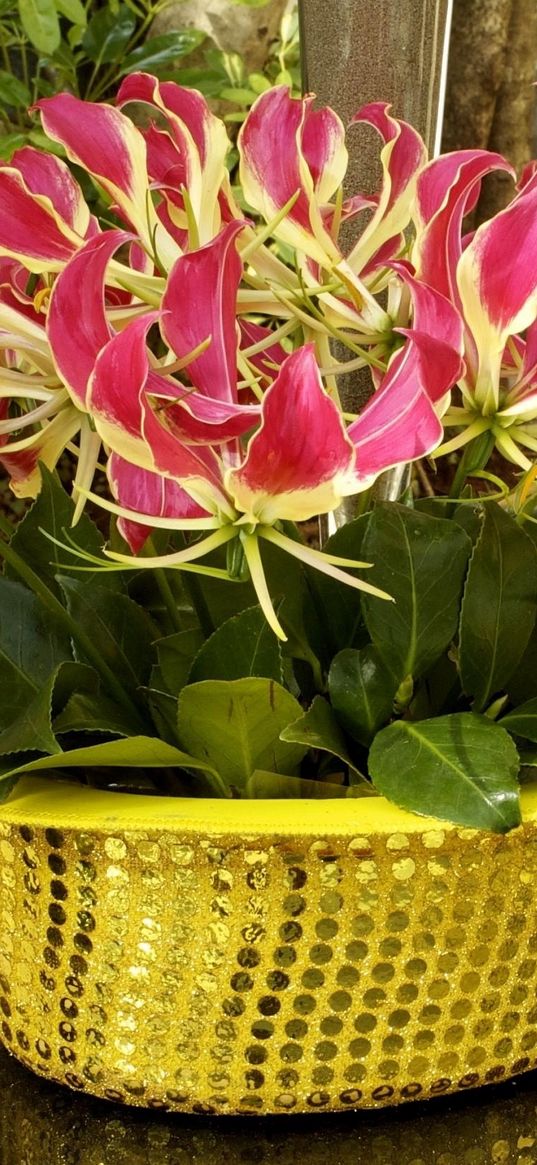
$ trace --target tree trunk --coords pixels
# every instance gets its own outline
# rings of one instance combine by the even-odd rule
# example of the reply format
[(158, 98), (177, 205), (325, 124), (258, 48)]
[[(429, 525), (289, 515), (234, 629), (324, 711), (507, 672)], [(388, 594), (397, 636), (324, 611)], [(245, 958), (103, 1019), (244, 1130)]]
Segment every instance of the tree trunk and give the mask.
[[(443, 143), (443, 150), (467, 148), (487, 148), (504, 154), (519, 171), (535, 152), (535, 125), (536, 91), (532, 83), (535, 77), (537, 61), (537, 0), (455, 0), (454, 7)], [(483, 221), (507, 204), (513, 192), (512, 180), (504, 174), (487, 178), (477, 209), (477, 221)]]

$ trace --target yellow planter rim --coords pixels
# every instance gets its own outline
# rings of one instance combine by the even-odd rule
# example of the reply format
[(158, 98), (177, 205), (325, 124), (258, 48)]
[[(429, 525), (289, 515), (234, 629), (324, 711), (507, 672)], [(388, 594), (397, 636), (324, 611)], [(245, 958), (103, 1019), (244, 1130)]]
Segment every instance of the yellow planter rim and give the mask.
[[(360, 833), (384, 835), (396, 833), (417, 834), (432, 830), (462, 831), (468, 836), (485, 831), (471, 829), (436, 818), (418, 815), (399, 808), (381, 796), (367, 796), (363, 798), (235, 800), (173, 797), (105, 791), (55, 779), (31, 776), (21, 778), (0, 808), (0, 820), (8, 824), (25, 823), (41, 826), (99, 830), (161, 828), (214, 835), (220, 834), (302, 836), (318, 833), (354, 837)], [(522, 825), (537, 820), (537, 783), (521, 790)]]

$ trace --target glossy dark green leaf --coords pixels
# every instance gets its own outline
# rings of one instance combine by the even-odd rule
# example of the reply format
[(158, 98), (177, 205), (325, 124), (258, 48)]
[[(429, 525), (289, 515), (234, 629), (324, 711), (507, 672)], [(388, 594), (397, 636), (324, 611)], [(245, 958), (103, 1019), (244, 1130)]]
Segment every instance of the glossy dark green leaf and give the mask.
[(157, 640), (155, 644), (163, 689), (168, 691), (176, 697), (187, 682), (193, 661), (204, 641), (202, 631), (198, 628), (191, 628)]
[(342, 761), (352, 774), (359, 779), (365, 780), (350, 757), (343, 734), (333, 711), (327, 701), (320, 696), (316, 696), (307, 712), (302, 715), (281, 732), (282, 740), (297, 742), (310, 749), (326, 752)]
[[(60, 576), (60, 581), (65, 594), (69, 611), (83, 631), (90, 636), (105, 663), (119, 676), (125, 689), (132, 690), (145, 682), (149, 675), (154, 660), (153, 643), (156, 637), (156, 631), (145, 611), (124, 594), (116, 594), (97, 585), (89, 587), (75, 579)], [(77, 657), (86, 662), (82, 657), (77, 646)]]
[(480, 535), (484, 519), (486, 507), (478, 503), (471, 504), (460, 504), (455, 507), (451, 507), (451, 513), (445, 516), (450, 517), (465, 530), (474, 546)]
[(504, 729), (486, 717), (468, 713), (458, 713), (420, 722), (397, 721), (377, 734), (369, 754), (369, 770), (375, 789), (403, 809), (472, 827), (504, 832), (520, 824), (519, 789), (517, 778), (519, 760), (513, 741)]
[(537, 627), (534, 627), (523, 654), (505, 685), (512, 704), (516, 706), (525, 702), (529, 699), (537, 696)]
[(356, 740), (365, 746), (369, 745), (377, 730), (390, 719), (397, 684), (392, 674), (382, 661), (375, 647), (371, 644), (359, 650), (348, 648), (338, 653), (332, 662), (328, 680), (331, 704), (342, 727)]
[(21, 22), (26, 35), (33, 46), (46, 55), (52, 55), (60, 42), (60, 29), (57, 11), (54, 0), (18, 0), (18, 8)]
[(243, 611), (223, 624), (214, 633), (201, 647), (193, 662), (189, 677), (189, 683), (210, 679), (232, 680), (251, 676), (264, 677), (282, 683), (281, 650), (277, 639), (268, 624), (259, 606)]
[(58, 665), (64, 660), (72, 659), (70, 639), (66, 633), (44, 609), (39, 601), (27, 588), (16, 582), (2, 577), (0, 581), (0, 688), (2, 695), (0, 702), (0, 728), (7, 728), (33, 699)]
[(535, 622), (537, 610), (537, 549), (519, 525), (497, 503), (487, 503), (482, 528), (471, 558), (461, 611), (459, 655), (460, 675), (465, 692), (474, 699), (476, 709), (484, 709), (494, 694), (504, 689), (527, 647)]
[(195, 29), (184, 29), (162, 34), (147, 40), (127, 55), (123, 62), (118, 76), (137, 71), (149, 72), (159, 77), (163, 70), (167, 72), (181, 57), (185, 56), (201, 45), (205, 38), (205, 33)]
[(13, 74), (1, 69), (0, 70), (0, 104), (17, 108), (25, 108), (30, 104), (31, 100), (30, 92), (26, 85)]
[(161, 675), (160, 669), (157, 664), (152, 669), (148, 686), (141, 689), (145, 697), (147, 704), (157, 735), (162, 739), (173, 745), (177, 746), (178, 742), (177, 721), (177, 697), (172, 695), (167, 690)]
[(75, 688), (97, 691), (98, 677), (90, 667), (67, 660), (56, 667), (32, 698), (22, 708), (15, 720), (0, 733), (0, 755), (4, 756), (12, 753), (33, 752), (41, 752), (52, 755), (61, 751), (61, 747), (56, 739), (53, 720), (55, 709), (63, 707)]
[(55, 734), (67, 734), (79, 732), (92, 733), (103, 733), (111, 735), (126, 737), (136, 734), (138, 726), (125, 710), (104, 694), (93, 695), (89, 693), (76, 692), (69, 699), (62, 712), (56, 718), (53, 725)]
[(279, 738), (282, 730), (299, 716), (301, 709), (295, 698), (275, 681), (262, 678), (227, 680), (207, 680), (185, 687), (180, 695), (178, 705), (178, 728), (181, 745), (194, 755), (204, 759), (217, 770), (227, 786), (243, 791), (247, 781), (257, 768), (291, 774), (296, 770), (306, 750), (301, 744), (285, 742)]
[[(120, 574), (99, 572), (81, 573), (69, 570), (85, 564), (46, 538), (44, 531), (65, 544), (69, 535), (81, 550), (100, 556), (104, 539), (87, 514), (83, 514), (75, 527), (71, 529), (74, 511), (74, 504), (57, 477), (42, 466), (42, 485), (39, 495), (18, 525), (11, 540), (11, 545), (25, 562), (36, 572), (54, 594), (61, 598), (61, 589), (55, 577), (60, 573), (77, 579), (80, 585), (92, 586), (96, 582), (99, 586), (114, 590), (122, 589), (123, 585)], [(6, 563), (5, 572), (7, 577), (17, 577), (13, 567)]]
[(502, 717), (499, 722), (509, 732), (522, 737), (533, 742), (537, 742), (537, 698), (532, 698)]
[[(361, 601), (359, 591), (314, 570), (308, 570), (306, 574), (309, 590), (309, 602), (305, 608), (305, 626), (312, 644), (328, 665), (334, 654), (346, 647), (354, 646), (362, 622)], [(364, 561), (363, 542), (370, 515), (365, 514), (344, 526), (328, 539), (323, 548), (326, 552), (351, 560)], [(349, 570), (348, 574), (370, 580), (371, 571)]]
[(368, 581), (388, 592), (395, 599), (392, 604), (365, 594), (361, 598), (365, 621), (372, 640), (385, 664), (399, 682), (410, 676), (417, 678), (429, 669), (446, 649), (456, 634), (463, 582), (471, 546), (469, 538), (459, 525), (451, 521), (426, 515), (394, 503), (382, 503), (375, 507), (362, 546), (363, 558), (375, 564), (366, 576)]
[(24, 752), (39, 752), (51, 755), (61, 751), (51, 727), (51, 709), (52, 695), (55, 679), (53, 672), (31, 699), (24, 706), (15, 719), (0, 735), (0, 756)]
[(89, 22), (82, 41), (82, 47), (89, 58), (95, 62), (103, 64), (115, 62), (120, 59), (136, 28), (136, 16), (125, 4), (121, 4), (116, 12), (111, 7), (106, 6), (98, 10)]

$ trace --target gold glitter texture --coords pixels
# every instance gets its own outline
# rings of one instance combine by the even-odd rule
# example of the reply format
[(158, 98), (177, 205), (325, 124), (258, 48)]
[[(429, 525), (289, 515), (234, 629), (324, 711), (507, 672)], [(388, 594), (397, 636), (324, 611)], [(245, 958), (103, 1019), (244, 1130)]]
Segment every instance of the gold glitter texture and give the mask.
[(429, 1097), (507, 1078), (537, 1065), (537, 916), (533, 889), (537, 872), (537, 795), (525, 793), (525, 825), (505, 837), (461, 829), (402, 813), (379, 798), (348, 802), (199, 802), (108, 793), (40, 780), (25, 780), (0, 809), (0, 1031), (3, 1044), (34, 1071), (78, 1090), (126, 1103), (186, 1112), (259, 1114), (374, 1107)]

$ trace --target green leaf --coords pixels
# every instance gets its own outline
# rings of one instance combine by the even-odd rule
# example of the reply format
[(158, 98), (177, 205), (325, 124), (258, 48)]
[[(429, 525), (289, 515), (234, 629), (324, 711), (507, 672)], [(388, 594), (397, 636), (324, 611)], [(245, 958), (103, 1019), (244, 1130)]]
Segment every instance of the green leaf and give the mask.
[(162, 34), (149, 39), (129, 53), (123, 62), (118, 76), (135, 71), (149, 72), (158, 76), (163, 69), (169, 69), (180, 58), (187, 55), (202, 44), (205, 39), (205, 33), (195, 29), (185, 29)]
[[(73, 502), (61, 484), (56, 474), (51, 473), (41, 464), (42, 483), (39, 495), (17, 526), (10, 544), (19, 555), (40, 577), (57, 597), (61, 597), (61, 588), (56, 580), (58, 573), (70, 578), (70, 563), (75, 567), (83, 564), (56, 545), (42, 533), (43, 529), (61, 542), (66, 543), (66, 531), (80, 549), (95, 555), (101, 555), (103, 537), (85, 512), (75, 527), (71, 529), (74, 512)], [(121, 575), (114, 573), (93, 572), (81, 574), (75, 571), (71, 573), (81, 586), (92, 587), (96, 581), (100, 587), (116, 590), (123, 587)], [(5, 576), (16, 578), (17, 574), (12, 566), (5, 564)]]
[(504, 689), (524, 653), (534, 627), (537, 608), (537, 552), (532, 542), (511, 517), (495, 503), (487, 503), (481, 532), (471, 558), (461, 611), (459, 658), (461, 679), (464, 691), (474, 697), (476, 709), (484, 709), (494, 694)]
[(0, 728), (7, 728), (33, 698), (60, 662), (72, 659), (70, 640), (67, 635), (30, 591), (19, 583), (0, 577), (0, 686), (2, 693), (0, 704)]
[(367, 628), (381, 658), (399, 682), (410, 676), (417, 678), (429, 669), (448, 646), (456, 634), (463, 581), (471, 546), (469, 538), (459, 525), (451, 521), (426, 515), (394, 503), (381, 503), (375, 507), (362, 547), (363, 558), (375, 564), (367, 576), (368, 581), (388, 592), (395, 601), (390, 604), (368, 595), (362, 595), (362, 607)]
[(248, 75), (248, 82), (254, 92), (258, 95), (265, 92), (271, 88), (271, 83), (267, 76), (261, 73), (252, 73)]
[(500, 718), (499, 724), (511, 733), (525, 738), (533, 742), (537, 742), (537, 698), (532, 698), (526, 702)]
[(29, 131), (28, 136), (29, 141), (39, 149), (43, 149), (52, 154), (64, 158), (66, 157), (66, 151), (62, 144), (54, 141), (50, 138), (40, 129), (36, 126)]
[[(362, 624), (361, 596), (355, 589), (314, 570), (308, 570), (306, 574), (311, 601), (305, 605), (305, 624), (312, 644), (327, 665), (338, 651), (346, 647), (354, 646)], [(352, 560), (364, 561), (363, 541), (369, 520), (369, 514), (365, 514), (342, 527), (328, 539), (323, 548), (326, 552)], [(349, 574), (369, 580), (371, 572), (349, 570)]]
[(234, 103), (238, 105), (250, 106), (256, 99), (257, 94), (251, 89), (240, 87), (227, 87), (223, 89), (220, 94), (221, 99)]
[(327, 781), (311, 780), (294, 776), (288, 776), (265, 771), (257, 770), (247, 782), (246, 791), (247, 797), (253, 799), (328, 799), (352, 797), (362, 795), (362, 790), (355, 786), (351, 788), (343, 784)]
[(330, 669), (328, 681), (331, 704), (342, 727), (356, 740), (367, 747), (378, 729), (389, 720), (393, 709), (393, 702), (397, 685), (392, 675), (381, 660), (375, 647), (370, 644), (360, 650), (345, 648), (335, 656)]
[(169, 744), (158, 739), (144, 736), (137, 736), (76, 749), (50, 757), (43, 757), (15, 766), (2, 774), (2, 779), (24, 772), (36, 772), (64, 768), (93, 767), (165, 768), (177, 767), (203, 771), (218, 779), (210, 764), (189, 755)]
[(74, 25), (86, 26), (87, 21), (86, 10), (80, 0), (55, 0), (56, 7), (59, 13)]
[(0, 770), (0, 805), (6, 802), (19, 781), (19, 776), (4, 778), (2, 773)]
[(53, 672), (45, 683), (23, 708), (17, 717), (0, 735), (0, 756), (22, 752), (41, 752), (51, 755), (62, 751), (51, 728), (51, 710), (52, 696), (57, 673)]
[(26, 134), (19, 132), (14, 132), (0, 136), (0, 159), (4, 161), (9, 161), (15, 151), (23, 146), (27, 143), (27, 139)]
[(82, 692), (75, 692), (66, 703), (65, 707), (55, 720), (53, 725), (55, 734), (64, 734), (78, 732), (101, 733), (125, 737), (131, 736), (137, 732), (138, 726), (125, 710), (104, 694), (94, 695)]
[(31, 97), (29, 89), (14, 75), (4, 70), (0, 69), (0, 103), (15, 108), (27, 108), (31, 101)]
[(190, 628), (157, 640), (155, 645), (163, 688), (171, 693), (176, 697), (187, 682), (193, 661), (203, 642), (203, 634), (199, 628)]
[(282, 683), (281, 653), (278, 641), (268, 625), (260, 607), (256, 606), (245, 610), (225, 622), (201, 647), (193, 662), (189, 677), (189, 684), (208, 679), (232, 680), (250, 676), (263, 677)]
[(153, 723), (160, 738), (173, 745), (177, 745), (178, 741), (177, 722), (177, 697), (170, 694), (165, 688), (158, 666), (153, 666), (148, 687), (141, 689), (146, 698)]
[(297, 719), (281, 732), (281, 740), (299, 743), (310, 749), (325, 751), (343, 762), (355, 776), (364, 781), (366, 780), (354, 764), (348, 752), (343, 734), (328, 702), (320, 696), (316, 696), (313, 701), (308, 711)]
[(535, 625), (524, 652), (514, 671), (507, 682), (506, 687), (512, 704), (516, 706), (537, 695), (537, 629)]
[(504, 832), (520, 824), (519, 791), (517, 779), (519, 764), (516, 748), (508, 733), (488, 718), (470, 713), (457, 713), (422, 722), (398, 721), (378, 733), (369, 753), (369, 769), (375, 788), (401, 808), (468, 826)]
[(181, 84), (186, 87), (198, 89), (205, 97), (218, 97), (222, 87), (227, 83), (227, 75), (225, 71), (222, 67), (203, 67), (199, 67), (185, 68), (181, 66)]
[(102, 64), (109, 63), (119, 60), (136, 28), (136, 16), (125, 4), (121, 4), (115, 13), (110, 7), (106, 6), (98, 10), (90, 21), (82, 41), (82, 47), (89, 58), (93, 61)]
[(18, 0), (18, 7), (20, 19), (25, 33), (32, 45), (46, 55), (52, 55), (59, 44), (61, 37), (58, 16), (54, 0)]
[[(146, 612), (127, 596), (115, 593), (96, 585), (91, 588), (75, 579), (59, 576), (67, 601), (68, 610), (82, 630), (90, 636), (105, 663), (118, 675), (125, 690), (132, 690), (144, 683), (149, 675), (153, 660), (153, 643), (156, 637), (156, 631)], [(77, 658), (81, 658), (80, 649), (76, 647)]]
[(306, 750), (300, 744), (283, 742), (280, 738), (281, 731), (300, 714), (300, 706), (293, 696), (273, 680), (261, 678), (249, 678), (229, 681), (207, 680), (188, 686), (181, 692), (178, 705), (178, 731), (182, 746), (214, 767), (227, 785), (238, 790), (244, 790), (247, 781), (256, 769), (267, 769), (289, 773), (297, 768)]
[(18, 716), (0, 735), (0, 755), (25, 752), (42, 752), (52, 755), (62, 751), (56, 739), (52, 724), (53, 712), (62, 707), (71, 696), (73, 689), (80, 688), (88, 690), (96, 690), (98, 686), (98, 677), (92, 668), (68, 660), (59, 664), (29, 702), (22, 709)]

